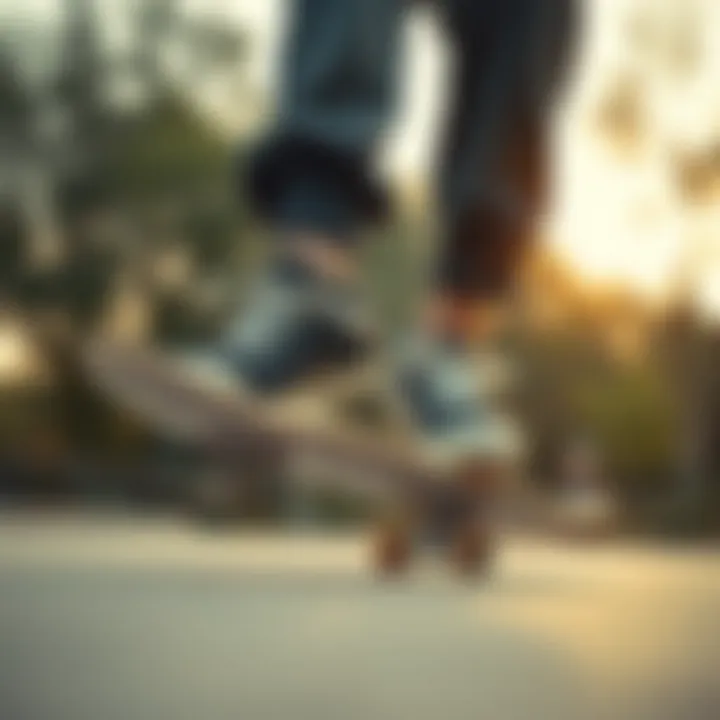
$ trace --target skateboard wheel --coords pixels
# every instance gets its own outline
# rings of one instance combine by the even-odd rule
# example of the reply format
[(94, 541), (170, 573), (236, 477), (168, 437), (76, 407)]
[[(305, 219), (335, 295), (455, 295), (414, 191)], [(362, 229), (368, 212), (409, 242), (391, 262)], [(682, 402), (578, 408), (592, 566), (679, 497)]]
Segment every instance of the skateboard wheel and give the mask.
[(374, 563), (378, 572), (385, 576), (396, 576), (405, 572), (409, 567), (412, 557), (412, 535), (409, 522), (396, 519), (390, 519), (381, 523), (376, 533), (374, 548)]
[(493, 548), (490, 534), (477, 524), (472, 524), (467, 527), (460, 529), (451, 542), (450, 551), (450, 559), (452, 564), (463, 576), (472, 577), (486, 576), (490, 571), (493, 558)]

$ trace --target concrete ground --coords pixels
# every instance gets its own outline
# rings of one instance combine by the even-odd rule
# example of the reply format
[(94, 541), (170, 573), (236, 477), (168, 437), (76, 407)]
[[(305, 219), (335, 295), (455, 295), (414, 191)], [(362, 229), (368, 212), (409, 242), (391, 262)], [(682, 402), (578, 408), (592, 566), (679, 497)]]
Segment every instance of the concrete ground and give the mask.
[(5, 720), (371, 720), (455, 720), (575, 720), (594, 719), (711, 720), (720, 717), (720, 551), (620, 546), (589, 547), (507, 540), (495, 578), (485, 584), (459, 583), (442, 568), (425, 563), (403, 582), (379, 583), (366, 568), (366, 545), (360, 536), (329, 537), (268, 534), (204, 534), (177, 522), (103, 517), (0, 515), (0, 719)]

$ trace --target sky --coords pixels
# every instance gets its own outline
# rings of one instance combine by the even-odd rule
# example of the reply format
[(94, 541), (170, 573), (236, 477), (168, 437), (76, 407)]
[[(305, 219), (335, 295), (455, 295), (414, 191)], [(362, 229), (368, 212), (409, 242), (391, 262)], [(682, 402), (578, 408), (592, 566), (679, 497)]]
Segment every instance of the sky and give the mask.
[[(558, 130), (556, 162), (556, 196), (551, 212), (551, 241), (572, 260), (577, 270), (593, 279), (625, 281), (651, 297), (661, 297), (678, 279), (678, 270), (690, 268), (697, 303), (716, 317), (720, 315), (720, 197), (703, 209), (692, 209), (680, 198), (673, 174), (672, 156), (676, 151), (693, 152), (717, 144), (720, 139), (720, 5), (713, 0), (596, 0), (592, 6), (590, 28), (578, 75)], [(665, 31), (679, 26), (678, 12), (694, 4), (701, 20), (695, 45), (699, 59), (696, 69), (686, 76), (669, 73), (657, 56), (631, 52), (620, 29), (630, 10), (641, 8), (664, 20)], [(643, 90), (644, 121), (640, 145), (629, 158), (610, 151), (598, 133), (591, 114), (608, 83), (620, 73), (635, 74)]]

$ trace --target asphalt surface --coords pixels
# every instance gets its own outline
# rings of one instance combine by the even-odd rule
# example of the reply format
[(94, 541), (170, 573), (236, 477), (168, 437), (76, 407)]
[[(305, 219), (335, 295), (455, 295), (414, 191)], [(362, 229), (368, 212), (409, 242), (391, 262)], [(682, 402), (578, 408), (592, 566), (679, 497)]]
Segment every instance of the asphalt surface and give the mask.
[(202, 534), (177, 522), (98, 517), (0, 515), (0, 719), (7, 720), (368, 720), (401, 719), (576, 720), (591, 719), (714, 720), (720, 716), (720, 550), (609, 545), (594, 548), (508, 539), (494, 578), (486, 583), (459, 582), (442, 567), (425, 561), (403, 582), (378, 582), (366, 568), (366, 545), (360, 536), (333, 537), (237, 533), (225, 535)]

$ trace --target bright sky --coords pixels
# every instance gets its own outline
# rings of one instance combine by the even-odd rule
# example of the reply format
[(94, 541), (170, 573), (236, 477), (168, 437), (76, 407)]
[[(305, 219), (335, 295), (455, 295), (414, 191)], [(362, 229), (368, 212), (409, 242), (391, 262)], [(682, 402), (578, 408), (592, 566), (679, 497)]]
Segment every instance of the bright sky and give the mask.
[[(552, 212), (552, 242), (569, 257), (582, 273), (594, 279), (624, 280), (650, 295), (660, 295), (677, 280), (678, 269), (693, 264), (693, 282), (698, 300), (711, 314), (720, 315), (720, 206), (717, 202), (701, 210), (690, 210), (681, 201), (673, 181), (671, 151), (710, 147), (720, 139), (720, 5), (713, 0), (594, 0), (580, 74), (559, 130), (557, 196)], [(663, 71), (656, 58), (631, 54), (619, 28), (628, 9), (647, 7), (657, 17), (665, 17), (667, 29), (679, 24), (678, 12), (694, 4), (702, 19), (700, 37), (696, 46), (700, 57), (699, 67), (691, 76), (675, 77)], [(589, 114), (609, 81), (623, 70), (636, 72), (645, 91), (644, 106), (647, 115), (640, 148), (630, 160), (609, 152), (596, 133)]]

